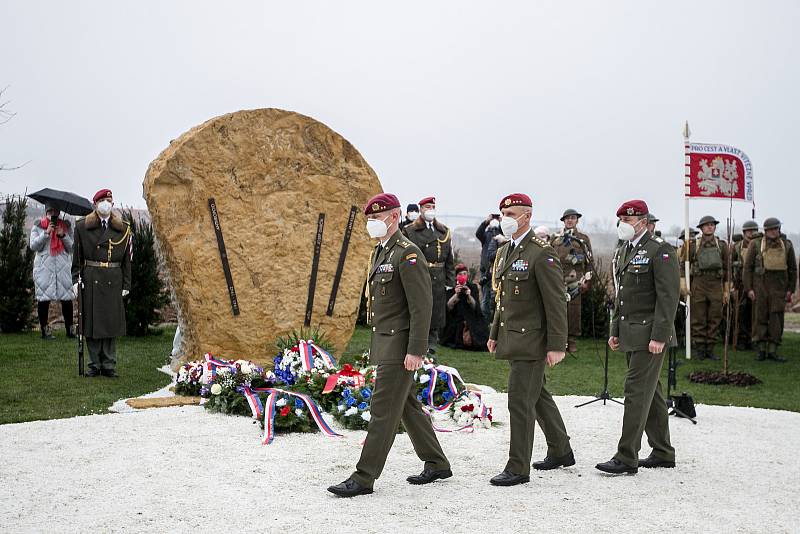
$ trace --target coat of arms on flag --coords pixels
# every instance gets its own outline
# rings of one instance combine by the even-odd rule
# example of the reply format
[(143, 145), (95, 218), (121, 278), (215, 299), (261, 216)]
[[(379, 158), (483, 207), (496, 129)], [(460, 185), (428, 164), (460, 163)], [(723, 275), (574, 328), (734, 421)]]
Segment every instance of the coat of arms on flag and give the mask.
[(690, 143), (688, 147), (685, 192), (686, 197), (705, 198), (732, 199), (753, 202), (753, 180), (752, 165), (746, 154), (737, 148), (725, 145), (712, 144)]

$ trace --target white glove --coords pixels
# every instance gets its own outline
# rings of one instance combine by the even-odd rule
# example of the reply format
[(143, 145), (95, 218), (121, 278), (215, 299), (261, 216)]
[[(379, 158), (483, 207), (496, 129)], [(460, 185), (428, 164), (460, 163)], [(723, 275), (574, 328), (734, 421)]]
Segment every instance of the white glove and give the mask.
[(122, 297), (126, 297), (130, 292), (127, 290), (123, 289), (122, 292)]
[(76, 296), (78, 295), (78, 283), (74, 283), (72, 287), (73, 294)]

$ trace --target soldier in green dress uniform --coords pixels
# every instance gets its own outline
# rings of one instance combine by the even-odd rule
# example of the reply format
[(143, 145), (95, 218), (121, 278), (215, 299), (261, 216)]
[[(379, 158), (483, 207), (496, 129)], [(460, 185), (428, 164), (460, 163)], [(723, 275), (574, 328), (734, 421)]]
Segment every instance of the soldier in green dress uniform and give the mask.
[(508, 403), (510, 416), (510, 434), (509, 459), (503, 471), (489, 481), (494, 486), (510, 486), (529, 482), (535, 423), (539, 423), (547, 443), (547, 454), (544, 460), (533, 464), (535, 469), (546, 470), (574, 465), (575, 461), (563, 420), (552, 396), (545, 387), (545, 367), (555, 365), (564, 358), (567, 341), (566, 297), (561, 264), (555, 251), (547, 242), (536, 237), (531, 229), (532, 201), (528, 195), (516, 193), (505, 197), (500, 203), (502, 232), (512, 239), (498, 250), (493, 269), (493, 282), (497, 296), (497, 305), (487, 349), (498, 358), (509, 361)]
[(404, 237), (398, 229), (401, 218), (400, 205), (396, 195), (380, 194), (370, 199), (364, 210), (368, 218), (367, 229), (371, 237), (380, 240), (372, 255), (368, 270), (367, 287), (367, 314), (372, 330), (370, 362), (377, 365), (376, 379), (370, 405), (371, 417), (366, 438), (356, 470), (346, 481), (328, 488), (335, 496), (350, 497), (372, 493), (374, 481), (380, 476), (401, 421), (418, 456), (425, 465), (421, 474), (408, 477), (408, 483), (420, 485), (451, 477), (450, 465), (435, 435), (430, 418), (423, 411), (416, 394), (414, 374), (421, 366), (428, 347), (428, 337), (431, 314), (431, 283), (425, 259), (419, 248)]
[[(616, 296), (608, 345), (613, 351), (622, 350), (626, 355), (628, 367), (624, 388), (625, 397), (622, 433), (617, 452), (611, 460), (596, 465), (597, 469), (610, 474), (636, 473), (638, 468), (675, 467), (675, 452), (670, 442), (667, 407), (659, 378), (666, 347), (676, 345), (674, 322), (680, 294), (679, 282), (680, 274), (675, 249), (661, 238), (650, 235), (646, 228), (648, 208), (643, 200), (632, 200), (623, 204), (616, 213), (619, 218), (618, 234), (623, 243), (614, 253), (612, 264)], [(645, 459), (638, 458), (643, 433), (647, 434), (652, 453)]]

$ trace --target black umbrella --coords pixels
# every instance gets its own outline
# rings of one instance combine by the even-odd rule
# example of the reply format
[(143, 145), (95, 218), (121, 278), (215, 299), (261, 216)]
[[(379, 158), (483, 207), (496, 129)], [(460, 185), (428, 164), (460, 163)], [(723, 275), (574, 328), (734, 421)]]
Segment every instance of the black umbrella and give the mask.
[(27, 195), (29, 197), (47, 206), (51, 206), (71, 215), (85, 216), (93, 211), (93, 206), (89, 200), (74, 193), (46, 188), (41, 190)]

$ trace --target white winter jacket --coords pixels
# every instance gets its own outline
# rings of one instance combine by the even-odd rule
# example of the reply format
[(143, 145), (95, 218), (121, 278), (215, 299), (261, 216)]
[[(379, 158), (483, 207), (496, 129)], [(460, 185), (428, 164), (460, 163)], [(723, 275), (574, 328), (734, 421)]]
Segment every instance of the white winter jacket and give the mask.
[(73, 226), (69, 221), (65, 220), (67, 231), (63, 239), (64, 250), (56, 256), (50, 256), (50, 236), (46, 229), (41, 228), (38, 219), (31, 231), (29, 243), (30, 248), (36, 253), (34, 261), (33, 274), (35, 289), (35, 296), (38, 301), (72, 300), (76, 297), (72, 289), (72, 276), (71, 272), (72, 262), (73, 234)]

